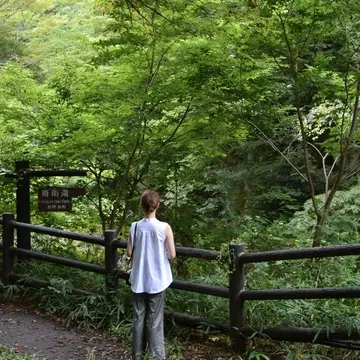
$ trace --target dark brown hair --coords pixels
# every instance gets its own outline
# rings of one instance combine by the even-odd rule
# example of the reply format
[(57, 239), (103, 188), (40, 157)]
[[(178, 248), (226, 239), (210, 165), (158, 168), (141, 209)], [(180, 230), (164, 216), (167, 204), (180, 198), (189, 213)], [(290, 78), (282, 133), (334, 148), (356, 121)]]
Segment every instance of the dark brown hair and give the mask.
[(148, 189), (144, 191), (141, 197), (141, 204), (143, 208), (146, 213), (150, 213), (154, 211), (159, 206), (160, 200), (159, 194), (157, 192)]

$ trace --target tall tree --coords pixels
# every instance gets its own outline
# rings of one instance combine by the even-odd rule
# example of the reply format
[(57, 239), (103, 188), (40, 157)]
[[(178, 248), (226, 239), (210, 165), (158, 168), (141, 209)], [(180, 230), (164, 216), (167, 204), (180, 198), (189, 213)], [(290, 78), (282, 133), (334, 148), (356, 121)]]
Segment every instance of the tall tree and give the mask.
[[(286, 89), (281, 103), (289, 106), (286, 116), (295, 119), (299, 130), (298, 137), (302, 144), (304, 171), (293, 164), (292, 165), (296, 172), (307, 182), (316, 217), (316, 223), (313, 240), (313, 246), (319, 246), (324, 235), (324, 228), (333, 198), (343, 180), (354, 171), (354, 167), (348, 167), (349, 159), (354, 148), (359, 106), (358, 53), (358, 32), (356, 17), (360, 9), (358, 3), (349, 1), (312, 1), (299, 0), (272, 4), (256, 3), (252, 26), (253, 39), (261, 48), (259, 55), (276, 65), (272, 75), (276, 84), (283, 85)], [(324, 174), (323, 181), (324, 202), (319, 205), (316, 199), (316, 186), (314, 178), (314, 159), (318, 155)], [(285, 158), (284, 154), (257, 124), (254, 125), (264, 139)], [(327, 133), (321, 140), (319, 135)]]

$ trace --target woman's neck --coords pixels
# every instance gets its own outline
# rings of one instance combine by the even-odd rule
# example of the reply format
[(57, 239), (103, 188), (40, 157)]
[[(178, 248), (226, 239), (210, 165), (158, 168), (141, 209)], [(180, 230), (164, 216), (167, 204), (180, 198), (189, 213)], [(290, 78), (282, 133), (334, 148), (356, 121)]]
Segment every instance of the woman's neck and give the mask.
[(147, 219), (151, 219), (156, 218), (156, 210), (150, 213), (145, 214), (145, 218)]

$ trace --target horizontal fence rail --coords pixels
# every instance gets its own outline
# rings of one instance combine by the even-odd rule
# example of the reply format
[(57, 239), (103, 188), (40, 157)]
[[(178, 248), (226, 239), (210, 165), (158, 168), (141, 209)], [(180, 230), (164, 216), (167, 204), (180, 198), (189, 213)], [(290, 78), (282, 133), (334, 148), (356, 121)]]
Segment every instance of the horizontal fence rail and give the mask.
[(176, 251), (177, 255), (206, 260), (218, 260), (220, 256), (220, 253), (216, 251), (200, 249), (193, 248), (187, 247), (176, 247)]
[[(46, 288), (52, 285), (50, 281), (46, 281), (35, 278), (29, 277), (19, 274), (11, 272), (9, 275), (12, 281), (15, 282), (33, 287), (40, 288)], [(84, 296), (96, 295), (95, 293), (88, 291), (77, 289), (73, 288), (75, 289), (68, 289), (69, 294)]]
[(296, 249), (282, 250), (270, 251), (255, 253), (243, 253), (238, 259), (239, 264), (279, 261), (284, 260), (295, 260), (306, 259), (319, 258), (334, 257), (343, 256), (360, 255), (360, 244), (349, 244), (347, 245), (339, 245), (322, 247), (306, 248)]
[(209, 327), (210, 329), (214, 329), (219, 330), (225, 334), (229, 334), (230, 330), (230, 324), (225, 322), (221, 322), (209, 320), (208, 319), (186, 314), (174, 312), (165, 312), (165, 316), (170, 320), (174, 320), (176, 323), (191, 327), (196, 328), (203, 326)]
[(282, 341), (301, 342), (318, 343), (329, 340), (360, 340), (360, 335), (358, 331), (349, 331), (349, 329), (332, 330), (325, 328), (304, 328), (288, 327), (266, 328), (256, 331), (252, 328), (248, 327), (240, 328), (242, 334), (247, 337), (252, 337), (254, 336), (259, 337), (270, 338), (274, 340)]
[(312, 288), (310, 289), (281, 289), (259, 290), (242, 291), (239, 295), (240, 299), (245, 300), (265, 300), (306, 299), (327, 299), (331, 298), (335, 299), (348, 298), (360, 298), (360, 288)]
[(11, 221), (10, 226), (16, 229), (24, 229), (32, 232), (49, 235), (62, 238), (70, 239), (103, 246), (105, 245), (104, 239), (102, 237), (84, 234), (81, 234), (63, 230), (36, 225), (29, 224), (23, 223), (16, 221)]
[(9, 248), (10, 253), (13, 253), (19, 255), (24, 255), (28, 258), (31, 258), (45, 261), (74, 268), (88, 271), (100, 274), (106, 274), (105, 267), (97, 265), (70, 259), (60, 257), (52, 255), (45, 254), (38, 252), (29, 250), (21, 249), (14, 247)]
[[(284, 327), (253, 329), (246, 325), (245, 301), (301, 299), (356, 298), (360, 297), (360, 288), (272, 289), (245, 290), (246, 279), (245, 266), (251, 263), (347, 256), (360, 254), (360, 244), (342, 245), (314, 248), (281, 250), (263, 252), (259, 253), (246, 253), (243, 244), (230, 244), (229, 249), (230, 260), (229, 269), (229, 285), (224, 287), (179, 280), (173, 280), (170, 288), (214, 296), (229, 299), (229, 309), (230, 315), (229, 322), (218, 322), (188, 314), (176, 313), (166, 313), (166, 318), (181, 324), (194, 327), (205, 326), (211, 329), (217, 329), (231, 336), (234, 351), (244, 353), (246, 349), (246, 338), (256, 336), (270, 338), (274, 340), (318, 343), (342, 347), (352, 347), (345, 342), (360, 339), (360, 332), (346, 329), (340, 329), (332, 331), (328, 329)], [(114, 294), (116, 289), (117, 279), (125, 280), (127, 276), (126, 272), (117, 268), (117, 249), (126, 249), (127, 241), (117, 240), (115, 230), (106, 230), (103, 237), (83, 234), (15, 221), (13, 215), (8, 213), (0, 217), (0, 223), (3, 227), (3, 243), (0, 247), (3, 253), (3, 261), (2, 276), (5, 286), (17, 281), (36, 287), (49, 287), (50, 282), (24, 276), (14, 272), (14, 257), (21, 259), (36, 259), (104, 275), (106, 292)], [(62, 238), (71, 239), (104, 247), (105, 257), (105, 266), (59, 257), (14, 246), (14, 230), (18, 230), (37, 233)], [(198, 249), (186, 247), (176, 247), (177, 256), (214, 261), (220, 259), (220, 252), (212, 250)], [(78, 289), (70, 289), (72, 294), (87, 296), (94, 293)]]
[(174, 280), (170, 286), (170, 288), (182, 290), (199, 293), (216, 296), (217, 297), (230, 298), (229, 289), (222, 287), (210, 285), (199, 284), (186, 281)]
[[(177, 256), (183, 256), (191, 258), (195, 258), (205, 260), (218, 260), (220, 257), (220, 252), (215, 251), (211, 250), (200, 249), (187, 247), (180, 247), (176, 246), (176, 252)], [(124, 249), (128, 246), (126, 241), (115, 240), (113, 245), (117, 248), (121, 248)]]
[[(233, 331), (232, 340), (235, 350), (242, 353), (246, 352), (246, 338), (254, 336), (263, 336), (276, 340), (284, 341), (320, 343), (335, 346), (350, 348), (352, 345), (340, 340), (360, 340), (360, 331), (338, 330), (333, 332), (326, 329), (283, 328), (263, 329), (259, 330), (250, 328), (246, 326), (245, 301), (312, 299), (321, 299), (360, 298), (360, 288), (356, 287), (344, 288), (322, 288), (300, 289), (276, 289), (254, 290), (245, 290), (245, 265), (252, 263), (281, 261), (332, 257), (360, 255), (360, 244), (351, 244), (347, 245), (341, 245), (321, 247), (270, 251), (255, 253), (247, 253), (244, 251), (238, 251), (235, 255), (235, 271), (243, 270), (237, 275), (237, 281), (241, 286), (233, 297), (232, 302), (237, 309), (237, 314), (234, 318), (231, 331)], [(241, 330), (234, 334), (233, 327)], [(230, 284), (230, 293), (234, 291)]]
[[(101, 274), (106, 276), (106, 283), (107, 287), (115, 285), (108, 278), (113, 277), (125, 280), (127, 276), (126, 272), (117, 268), (117, 259), (116, 255), (117, 249), (125, 249), (127, 246), (127, 241), (116, 240), (114, 231), (107, 231), (103, 237), (81, 234), (73, 232), (15, 221), (12, 214), (5, 214), (7, 225), (7, 237), (12, 239), (6, 250), (8, 260), (15, 255), (22, 258), (39, 260)], [(80, 241), (97, 245), (103, 246), (105, 251), (105, 267), (97, 265), (60, 257), (39, 252), (15, 247), (13, 229), (19, 229), (34, 233)], [(188, 281), (174, 280), (170, 287), (176, 289), (210, 295), (225, 298), (229, 298), (229, 289), (225, 287), (194, 283)], [(223, 331), (228, 332), (230, 327), (230, 323), (222, 323), (188, 315), (190, 314), (172, 313), (171, 319), (181, 324), (187, 324), (187, 326), (205, 326)], [(176, 247), (177, 255), (206, 260), (215, 260), (219, 259), (220, 253), (216, 251), (184, 247)], [(13, 264), (6, 269), (8, 283), (19, 281), (25, 284), (37, 287), (46, 287), (50, 285), (50, 282), (34, 278), (29, 278), (23, 275), (18, 274), (13, 271)], [(78, 289), (74, 289), (71, 293), (81, 295), (92, 294), (86, 291)]]
[(127, 241), (114, 240), (113, 245), (115, 248), (126, 249), (127, 247)]
[[(20, 175), (23, 177), (46, 177), (59, 176), (59, 170), (29, 170)], [(61, 170), (61, 176), (86, 176), (88, 172), (81, 170), (74, 170), (68, 169), (70, 170)]]

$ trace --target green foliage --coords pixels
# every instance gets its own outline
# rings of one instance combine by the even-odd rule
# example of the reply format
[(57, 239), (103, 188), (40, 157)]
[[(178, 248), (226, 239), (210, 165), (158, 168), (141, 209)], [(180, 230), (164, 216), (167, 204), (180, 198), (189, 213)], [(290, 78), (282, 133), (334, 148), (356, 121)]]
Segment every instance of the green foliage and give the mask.
[[(335, 196), (329, 213), (329, 217), (324, 229), (326, 237), (325, 239), (328, 244), (355, 243), (359, 241), (358, 232), (359, 225), (358, 221), (359, 207), (359, 203), (358, 199), (360, 186), (356, 185), (351, 187), (347, 190), (339, 191)], [(312, 206), (309, 201), (304, 204), (304, 210), (296, 213), (286, 226), (285, 235), (305, 240), (313, 231), (315, 224), (315, 215)], [(320, 195), (316, 198), (319, 205), (322, 206), (323, 202), (323, 195)], [(302, 246), (306, 246), (305, 241)]]
[(270, 360), (270, 357), (263, 353), (258, 352), (254, 351), (253, 350), (250, 354), (248, 359), (251, 360)]
[[(309, 133), (319, 146), (335, 155), (339, 151), (338, 144), (343, 135), (330, 124), (341, 124), (342, 133), (347, 132), (352, 91), (343, 92), (345, 81), (350, 85), (354, 76), (346, 72), (345, 59), (357, 36), (355, 21), (349, 22), (349, 14), (356, 14), (356, 4), (337, 3), (329, 7), (320, 2), (312, 3), (302, 0), (284, 4), (242, 2), (235, 6), (232, 2), (188, 3), (179, 0), (156, 4), (155, 8), (140, 3), (133, 4), (84, 1), (80, 3), (69, 1), (35, 2), (25, 10), (19, 7), (13, 22), (7, 25), (24, 38), (21, 57), (7, 61), (1, 68), (1, 107), (0, 122), (5, 135), (0, 142), (0, 160), (3, 168), (12, 169), (14, 160), (26, 156), (35, 166), (84, 167), (90, 171), (86, 184), (90, 192), (81, 211), (95, 216), (81, 227), (102, 232), (106, 227), (114, 227), (120, 232), (127, 228), (131, 215), (138, 213), (136, 198), (145, 185), (161, 190), (167, 210), (162, 213), (164, 219), (176, 224), (179, 244), (196, 245), (195, 237), (208, 238), (206, 246), (218, 248), (220, 233), (228, 240), (237, 235), (235, 227), (239, 226), (239, 214), (261, 215), (271, 219), (288, 218), (307, 197), (307, 188), (287, 161), (267, 149), (270, 141), (303, 173), (299, 141), (299, 125), (294, 115), (296, 90)], [(315, 186), (317, 192), (322, 190), (321, 165), (314, 159)], [(40, 222), (54, 222), (64, 225), (62, 216), (52, 218), (37, 216)], [(290, 81), (297, 70), (297, 91)], [(14, 24), (27, 20), (27, 26), (20, 30)], [(70, 220), (66, 226), (74, 228), (76, 221)], [(323, 119), (331, 116), (333, 120), (325, 123)], [(325, 133), (328, 138), (319, 140)], [(336, 23), (329, 26), (329, 19)]]
[[(20, 294), (24, 291), (29, 301), (37, 302), (39, 308), (44, 309), (47, 313), (56, 315), (63, 318), (66, 323), (75, 325), (85, 330), (94, 329), (113, 329), (110, 331), (115, 332), (115, 329), (129, 322), (129, 318), (131, 314), (129, 307), (131, 303), (128, 291), (120, 295), (120, 291), (124, 292), (126, 290), (123, 286), (118, 294), (110, 298), (106, 295), (101, 295), (98, 290), (99, 295), (80, 296), (71, 294), (73, 286), (70, 281), (58, 278), (55, 278), (50, 281), (51, 285), (38, 291), (34, 291), (34, 289), (25, 287)], [(127, 332), (121, 329), (124, 335)]]
[(17, 353), (15, 350), (6, 348), (2, 346), (0, 348), (0, 360), (40, 360), (40, 358), (30, 354), (25, 354), (25, 355)]
[[(302, 142), (308, 140), (308, 169), (314, 184), (315, 203), (323, 212), (325, 184), (331, 189), (340, 164), (332, 165), (341, 152), (349, 134), (358, 74), (360, 9), (358, 1), (208, 1), (92, 1), (54, 0), (30, 1), (0, 0), (0, 87), (0, 211), (14, 211), (15, 181), (6, 179), (4, 173), (12, 171), (15, 159), (29, 159), (33, 168), (79, 168), (88, 170), (88, 177), (65, 179), (31, 179), (32, 222), (63, 229), (101, 235), (106, 228), (114, 228), (125, 239), (130, 222), (141, 216), (137, 198), (145, 187), (159, 190), (162, 200), (159, 217), (172, 225), (177, 245), (221, 250), (222, 261), (210, 264), (195, 260), (176, 259), (173, 267), (176, 278), (222, 286), (228, 282), (228, 244), (233, 241), (244, 243), (247, 251), (263, 251), (284, 248), (306, 247), (311, 244), (317, 218), (309, 196)], [(129, 324), (126, 308), (130, 303), (128, 289), (120, 287), (118, 298), (111, 301), (102, 295), (83, 298), (70, 295), (73, 288), (103, 289), (103, 277), (51, 265), (29, 264), (16, 270), (50, 281), (52, 285), (36, 294), (37, 301), (47, 309), (83, 326), (108, 326), (114, 333), (128, 330)], [(335, 286), (359, 286), (358, 263), (352, 257), (344, 259), (256, 264), (248, 267), (248, 288), (289, 288)], [(248, 308), (249, 323), (254, 326), (298, 324), (331, 328), (345, 324), (354, 331), (359, 325), (357, 300), (329, 301), (250, 302)], [(342, 180), (345, 184), (332, 201), (323, 230), (323, 244), (358, 243), (359, 186), (356, 175), (359, 168), (357, 133), (351, 143)], [(228, 303), (222, 299), (170, 290), (167, 308), (223, 321), (228, 317)], [(74, 200), (73, 213), (38, 213), (36, 194), (40, 186), (86, 186), (89, 195)], [(33, 236), (33, 249), (102, 265), (104, 255), (102, 249), (74, 241), (55, 239), (38, 234)], [(20, 288), (16, 285), (4, 289), (8, 297), (16, 296)], [(251, 357), (266, 359), (266, 354), (253, 352)], [(310, 352), (302, 354), (304, 359), (319, 356)]]

